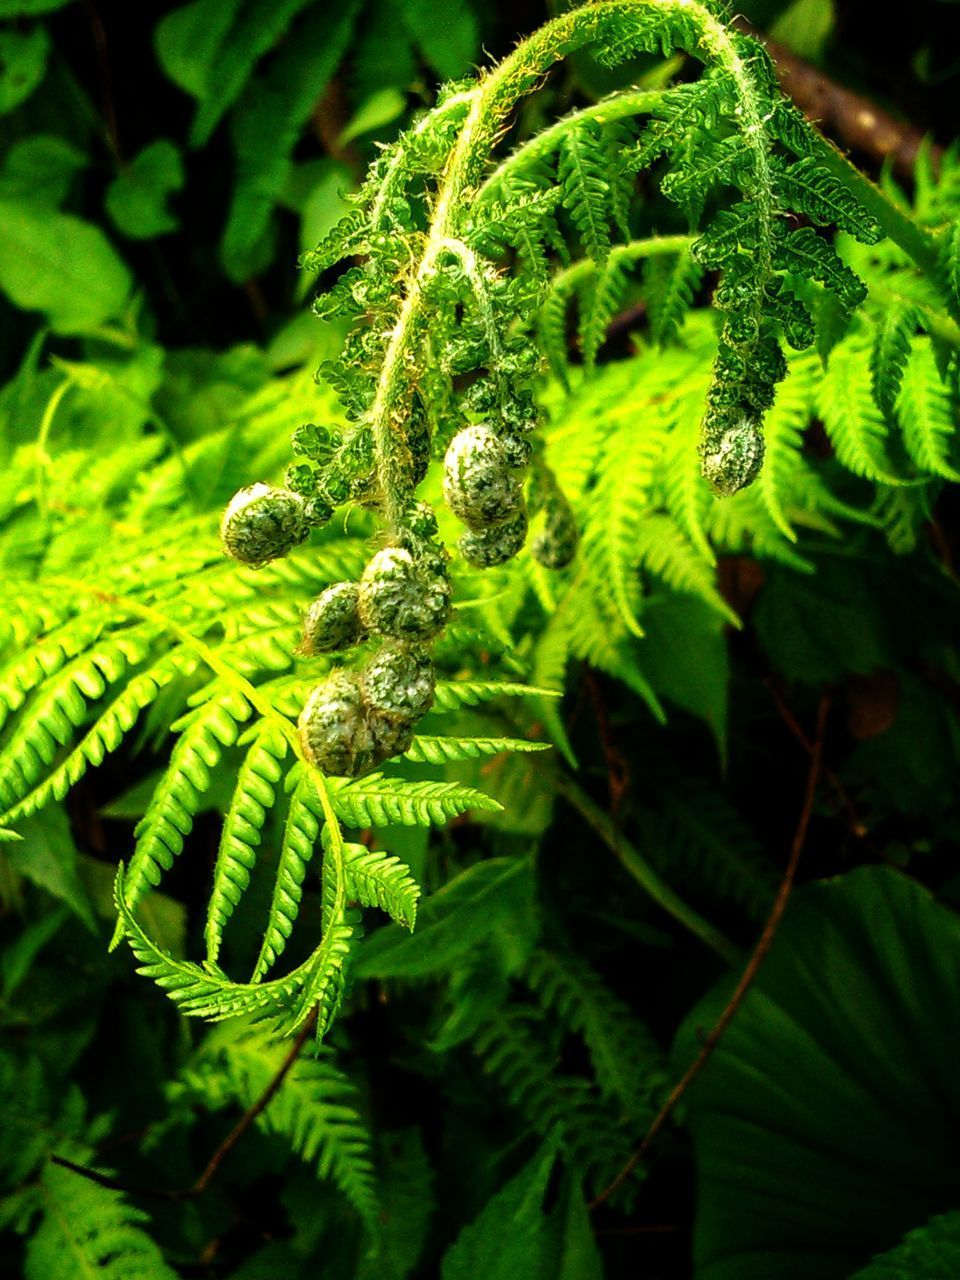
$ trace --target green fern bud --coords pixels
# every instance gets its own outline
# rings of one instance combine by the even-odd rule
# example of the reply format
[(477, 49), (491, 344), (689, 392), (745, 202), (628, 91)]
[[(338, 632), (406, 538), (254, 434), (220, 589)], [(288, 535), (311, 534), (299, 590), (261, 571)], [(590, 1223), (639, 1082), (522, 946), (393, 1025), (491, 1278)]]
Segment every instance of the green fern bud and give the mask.
[(443, 489), (447, 504), (456, 516), (473, 529), (479, 530), (514, 517), (522, 505), (521, 490), (516, 478), (511, 472), (506, 453), (499, 437), (487, 425), (477, 425), (464, 428), (452, 440), (445, 455)]
[(373, 746), (372, 766), (376, 767), (386, 761), (402, 755), (410, 748), (415, 735), (414, 722), (385, 715), (375, 710), (367, 710), (367, 723)]
[(311, 423), (306, 423), (296, 429), (292, 438), (292, 446), (293, 452), (317, 462), (326, 463), (342, 443), (342, 436), (338, 430), (327, 428)]
[(507, 466), (513, 470), (524, 470), (529, 464), (533, 449), (532, 443), (528, 436), (511, 430), (500, 437), (500, 441), (504, 454)]
[(310, 606), (304, 618), (302, 641), (299, 652), (306, 656), (336, 651), (355, 645), (362, 638), (363, 630), (358, 611), (359, 587), (355, 582), (340, 582), (332, 585), (324, 590)]
[(308, 761), (329, 775), (356, 777), (374, 763), (375, 746), (367, 719), (359, 678), (355, 672), (334, 671), (310, 693), (299, 718), (298, 725), (303, 753)]
[(435, 687), (435, 673), (433, 664), (422, 647), (387, 642), (374, 656), (361, 673), (360, 684), (363, 700), (369, 714), (384, 717), (389, 720), (412, 723), (425, 714), (432, 705)]
[(764, 452), (763, 437), (757, 422), (747, 417), (741, 417), (721, 435), (714, 449), (702, 455), (701, 473), (718, 496), (730, 496), (752, 483), (761, 469)]
[(307, 498), (313, 496), (317, 488), (318, 472), (307, 462), (294, 462), (287, 467), (284, 476), (284, 484), (286, 488)]
[(408, 550), (401, 547), (387, 547), (378, 552), (367, 565), (360, 581), (358, 606), (361, 623), (370, 632), (400, 639), (427, 639), (440, 632), (449, 615), (451, 598), (450, 584), (444, 575), (425, 573)]
[(470, 530), (461, 537), (458, 546), (465, 560), (475, 567), (483, 569), (501, 565), (513, 558), (522, 548), (526, 539), (528, 524), (525, 509), (513, 518), (479, 530)]
[(285, 555), (306, 538), (310, 527), (306, 517), (304, 500), (298, 493), (258, 483), (240, 490), (231, 500), (221, 520), (220, 534), (223, 545), (228, 554), (244, 564), (257, 567)]

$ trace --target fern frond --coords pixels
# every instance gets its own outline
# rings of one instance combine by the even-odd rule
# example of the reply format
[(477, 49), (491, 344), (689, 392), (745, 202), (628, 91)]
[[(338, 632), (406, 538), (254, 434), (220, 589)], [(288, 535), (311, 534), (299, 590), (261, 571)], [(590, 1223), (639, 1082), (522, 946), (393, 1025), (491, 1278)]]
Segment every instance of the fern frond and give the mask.
[(951, 460), (951, 455), (955, 455), (958, 421), (957, 399), (941, 379), (930, 340), (922, 339), (913, 343), (901, 376), (896, 403), (896, 416), (902, 428), (904, 442), (911, 457), (918, 467), (927, 474), (954, 481), (960, 480), (960, 471)]
[(578, 232), (585, 251), (596, 264), (601, 264), (609, 251), (611, 243), (611, 199), (614, 190), (606, 135), (602, 125), (586, 119), (578, 127), (565, 132), (560, 146), (558, 160), (558, 178), (561, 188), (563, 202)]
[(710, 562), (703, 559), (670, 517), (662, 514), (649, 514), (637, 524), (633, 551), (638, 563), (676, 590), (697, 596), (734, 626), (740, 627), (740, 620), (718, 591), (714, 579), (714, 569)]
[(647, 516), (656, 460), (662, 447), (665, 433), (663, 421), (651, 415), (638, 431), (621, 429), (609, 439), (599, 467), (600, 472), (583, 533), (583, 552), (590, 573), (605, 598), (607, 593), (627, 628), (637, 635), (643, 634), (638, 618), (640, 593), (637, 546), (641, 528)]
[[(376, 1225), (378, 1198), (370, 1135), (358, 1111), (358, 1090), (346, 1074), (337, 1067), (331, 1050), (320, 1046), (314, 1056), (301, 1055), (284, 1078), (283, 1088), (276, 1092), (255, 1119), (263, 1133), (280, 1135), (304, 1162), (315, 1165), (318, 1178), (332, 1181), (370, 1229)], [(173, 1090), (174, 1096), (218, 1110), (231, 1103), (246, 1111), (258, 1101), (277, 1074), (288, 1051), (287, 1046), (248, 1029), (222, 1029), (210, 1034), (183, 1072)]]
[(887, 309), (878, 319), (870, 362), (874, 399), (886, 418), (892, 417), (907, 363), (910, 355), (911, 339), (916, 330), (918, 315), (913, 307)]
[(546, 1139), (557, 1141), (572, 1165), (579, 1171), (589, 1187), (599, 1189), (625, 1161), (631, 1146), (630, 1130), (619, 1125), (620, 1118), (604, 1101), (585, 1078), (557, 1071), (557, 1050), (542, 1014), (534, 1009), (509, 1006), (495, 1018), (480, 1027), (473, 1040), (484, 1071), (494, 1077), (527, 1126)]
[(0, 802), (5, 810), (10, 810), (40, 781), (62, 747), (71, 741), (76, 731), (85, 721), (91, 704), (103, 696), (109, 686), (117, 684), (138, 664), (146, 661), (157, 634), (156, 628), (146, 627), (120, 631), (113, 636), (95, 641), (92, 647), (79, 653), (42, 681), (22, 713), (0, 754)]
[(506, 737), (453, 737), (430, 735), (418, 735), (405, 755), (406, 759), (418, 763), (442, 764), (462, 760), (515, 752), (534, 752), (550, 749), (550, 744)]
[(570, 955), (539, 949), (533, 953), (524, 977), (545, 1009), (556, 1011), (567, 1027), (581, 1035), (588, 1048), (597, 1082), (602, 1094), (621, 1103), (633, 1118), (649, 1117), (652, 1111), (650, 1094), (666, 1081), (664, 1055), (656, 1041), (596, 972), (583, 961)]
[(214, 873), (205, 929), (208, 964), (215, 964), (218, 959), (224, 928), (249, 883), (266, 817), (275, 800), (276, 786), (283, 773), (283, 763), (289, 744), (272, 723), (261, 721), (253, 728), (253, 738), (237, 776), (237, 783), (223, 826)]
[(123, 864), (118, 869), (114, 898), (120, 920), (121, 936), (125, 937), (139, 965), (137, 972), (155, 981), (185, 1015), (216, 1021), (239, 1016), (248, 1016), (268, 1020), (286, 1031), (304, 1021), (313, 1007), (312, 1001), (303, 1008), (297, 1001), (311, 980), (316, 987), (318, 975), (318, 951), (297, 969), (280, 979), (258, 983), (234, 983), (214, 966), (207, 968), (172, 956), (148, 937), (128, 906)]
[[(101, 712), (87, 732), (59, 763), (2, 815), (3, 822), (15, 822), (37, 811), (52, 800), (61, 800), (89, 768), (99, 766), (110, 752), (116, 750), (137, 721), (141, 712), (155, 702), (163, 689), (175, 680), (189, 674), (198, 665), (195, 656), (177, 650), (167, 653), (132, 677), (107, 707)], [(0, 769), (4, 758), (0, 755)]]
[(703, 276), (703, 269), (687, 248), (674, 256), (651, 256), (646, 263), (643, 276), (644, 296), (649, 310), (651, 333), (655, 341), (663, 347), (675, 340), (685, 317), (690, 310)]
[(363, 906), (378, 907), (398, 923), (412, 931), (415, 926), (420, 887), (401, 858), (378, 850), (372, 850), (361, 844), (344, 843), (343, 849), (347, 896), (357, 899)]
[(439, 824), (468, 811), (497, 812), (502, 808), (497, 801), (472, 788), (449, 782), (411, 782), (378, 774), (373, 774), (356, 780), (328, 779), (334, 812), (347, 824), (357, 828), (395, 825), (422, 825)]
[(292, 786), (268, 917), (263, 939), (251, 980), (257, 983), (282, 954), (291, 933), (299, 911), (306, 868), (313, 854), (320, 829), (321, 818), (314, 780), (296, 766), (288, 775), (288, 784)]
[(520, 683), (496, 681), (477, 681), (464, 680), (455, 682), (439, 681), (436, 686), (433, 712), (445, 712), (456, 711), (464, 707), (472, 707), (500, 697), (521, 697), (556, 698), (561, 696), (558, 690)]
[(100, 1185), (63, 1167), (49, 1162), (44, 1168), (38, 1188), (37, 1200), (42, 1212), (40, 1226), (30, 1237), (27, 1247), (25, 1265), (25, 1280), (48, 1280), (53, 1276), (100, 1277), (104, 1280), (176, 1280), (176, 1273), (165, 1263), (162, 1253), (146, 1230), (150, 1218), (144, 1211), (128, 1203), (122, 1193)]
[(895, 485), (900, 483), (884, 451), (885, 428), (882, 416), (874, 400), (870, 376), (869, 355), (862, 342), (854, 337), (845, 339), (833, 348), (827, 369), (818, 388), (817, 400), (819, 412), (840, 461), (854, 474), (873, 480)]
[(240, 726), (252, 712), (245, 698), (228, 686), (219, 686), (209, 700), (185, 717), (168, 769), (157, 789), (143, 818), (135, 829), (137, 845), (124, 886), (127, 907), (133, 911), (149, 887), (158, 885), (163, 871), (169, 870), (182, 850), (185, 838), (190, 832), (203, 795), (210, 785), (212, 772), (220, 760), (224, 748), (234, 746), (239, 736)]

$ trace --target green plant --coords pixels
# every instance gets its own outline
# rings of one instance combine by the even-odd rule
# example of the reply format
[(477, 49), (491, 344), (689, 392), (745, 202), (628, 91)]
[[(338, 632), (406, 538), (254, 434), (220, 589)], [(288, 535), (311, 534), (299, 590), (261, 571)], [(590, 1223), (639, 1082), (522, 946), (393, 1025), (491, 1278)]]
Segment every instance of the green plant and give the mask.
[[(477, 53), (472, 9), (451, 5), (451, 44), (436, 38), (424, 4), (348, 6), (200, 3), (167, 14), (156, 33), (162, 65), (198, 102), (192, 142), (204, 145), (227, 110), (241, 162), (221, 246), (229, 275), (245, 279), (276, 256), (268, 230), (285, 204), (325, 236), (301, 257), (318, 313), (281, 327), (266, 350), (166, 350), (105, 232), (62, 208), (83, 154), (29, 132), (0, 171), (17, 245), (64, 244), (68, 270), (31, 273), (0, 248), (0, 288), (47, 319), (1, 394), (0, 556), (4, 570), (0, 826), (4, 901), (28, 923), (0, 960), (7, 1024), (29, 1028), (41, 1048), (0, 1054), (11, 1079), (33, 1079), (33, 1128), (55, 1134), (5, 1164), (5, 1221), (27, 1235), (28, 1275), (44, 1278), (65, 1243), (57, 1222), (81, 1221), (83, 1265), (164, 1276), (178, 1257), (156, 1250), (151, 1232), (188, 1257), (225, 1208), (193, 1201), (187, 1145), (229, 1107), (251, 1116), (249, 1179), (270, 1182), (291, 1150), (301, 1157), (279, 1197), (296, 1234), (222, 1263), (224, 1275), (307, 1274), (320, 1253), (344, 1276), (436, 1265), (450, 1278), (482, 1269), (592, 1277), (603, 1267), (582, 1205), (616, 1177), (669, 1091), (663, 1031), (691, 1001), (689, 971), (709, 980), (736, 957), (773, 898), (783, 834), (777, 769), (749, 753), (771, 730), (770, 683), (807, 710), (811, 685), (855, 701), (857, 683), (893, 671), (902, 704), (892, 738), (858, 739), (822, 789), (863, 807), (892, 860), (952, 838), (956, 725), (949, 698), (957, 671), (951, 581), (925, 545), (957, 475), (960, 155), (922, 153), (911, 192), (860, 173), (781, 95), (768, 54), (713, 2), (609, 0), (561, 12), (483, 74), (450, 82), (426, 108), (368, 93), (375, 40), (456, 78)], [(197, 1214), (146, 1229), (133, 1178), (119, 1191), (99, 1152), (111, 1121), (87, 1121), (79, 1098), (60, 1126), (58, 1090), (97, 1032), (84, 1020), (60, 1061), (42, 1038), (84, 1000), (54, 987), (75, 966), (92, 986), (126, 982), (127, 952), (108, 960), (96, 931), (111, 914), (115, 935), (182, 1014), (227, 1025), (193, 1032), (153, 1005), (181, 1039), (141, 1026), (125, 1063), (150, 1058), (148, 1138), (138, 1157)], [(147, 143), (103, 193), (119, 233), (148, 240), (174, 234), (177, 191), (191, 186), (175, 145)], [(696, 1245), (704, 1277), (736, 1235), (700, 1117), (738, 1093), (732, 1033), (713, 1088), (690, 1108), (704, 1195)], [(360, 96), (323, 164), (293, 159), (299, 129), (346, 48)], [(839, 1279), (948, 1204), (922, 1185), (900, 1216), (867, 1215), (855, 1250), (826, 1260)], [(588, 58), (610, 92), (566, 112), (543, 86), (555, 62)], [(368, 128), (393, 131), (344, 205), (351, 149)], [(460, 1129), (425, 1136), (410, 1097), (442, 1092)], [(631, 939), (657, 974), (668, 1010), (627, 990)], [(102, 844), (75, 848), (81, 803), (108, 825)], [(766, 577), (755, 607), (728, 575), (747, 564)], [(459, 1142), (483, 1172), (465, 1189), (449, 1171)], [(859, 911), (872, 902), (867, 874), (845, 881)], [(436, 1196), (463, 1232), (429, 1227)], [(785, 1230), (775, 1243), (784, 1275), (798, 1246)], [(551, 818), (559, 803), (580, 815), (572, 836)], [(761, 1156), (777, 1127), (767, 1113), (756, 1122)], [(786, 970), (807, 935), (785, 928)], [(754, 691), (728, 706), (731, 672)], [(102, 1178), (43, 1163), (50, 1151)], [(509, 1212), (515, 1228), (502, 1255), (497, 1223)], [(613, 1205), (635, 1205), (640, 1183), (631, 1179)], [(681, 1035), (672, 1065), (682, 1072), (692, 1047)], [(243, 167), (263, 138), (260, 177)], [(804, 1229), (829, 1236), (817, 1205)], [(112, 1109), (112, 1080), (90, 1106)], [(769, 1004), (748, 1013), (770, 1030)], [(629, 347), (616, 326), (633, 313)]]

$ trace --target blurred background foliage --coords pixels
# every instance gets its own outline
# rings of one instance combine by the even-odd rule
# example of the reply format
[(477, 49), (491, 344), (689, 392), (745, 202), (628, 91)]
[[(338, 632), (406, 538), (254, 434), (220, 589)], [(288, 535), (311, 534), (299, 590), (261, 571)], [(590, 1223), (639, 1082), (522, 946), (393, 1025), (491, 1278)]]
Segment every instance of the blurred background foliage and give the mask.
[[(803, 481), (779, 521), (761, 501), (683, 523), (673, 497), (663, 502), (689, 538), (717, 548), (718, 572), (686, 551), (641, 569), (652, 582), (639, 641), (620, 620), (604, 653), (566, 641), (559, 673), (549, 625), (527, 604), (465, 638), (455, 661), (556, 684), (572, 652), (563, 709), (516, 713), (523, 730), (547, 729), (579, 771), (578, 813), (565, 807), (552, 764), (470, 762), (450, 771), (501, 798), (506, 814), (433, 832), (407, 828), (377, 832), (429, 890), (414, 939), (383, 925), (366, 941), (349, 1012), (318, 1060), (303, 1057), (202, 1197), (157, 1194), (186, 1186), (276, 1072), (285, 1052), (246, 1029), (189, 1029), (121, 954), (108, 955), (112, 877), (166, 756), (171, 703), (145, 713), (131, 746), (20, 827), (0, 859), (0, 1069), (7, 1101), (0, 1116), (1, 1270), (33, 1280), (109, 1277), (472, 1277), (929, 1280), (960, 1272), (960, 1188), (955, 1158), (960, 1017), (957, 844), (960, 833), (960, 613), (957, 608), (956, 403), (927, 405), (917, 374), (907, 454), (922, 437), (932, 478), (886, 485), (836, 397), (869, 381), (869, 341), (852, 334), (829, 366), (800, 357), (788, 431)], [(313, 282), (294, 265), (334, 222), (370, 159), (447, 80), (503, 53), (557, 8), (534, 0), (195, 0), (185, 5), (117, 0), (0, 0), (0, 535), (5, 640), (17, 647), (17, 576), (72, 574), (108, 544), (122, 571), (127, 537), (202, 528), (209, 559), (211, 514), (238, 485), (281, 471), (292, 426), (339, 412), (312, 370), (335, 350), (337, 335), (309, 312)], [(916, 174), (898, 172), (899, 191), (932, 223), (960, 210), (960, 167), (947, 148), (957, 125), (957, 3), (921, 0), (890, 21), (861, 0), (763, 0), (739, 6), (746, 19), (828, 78), (929, 136)], [(658, 294), (649, 278), (627, 295), (595, 380), (555, 413), (557, 466), (576, 490), (583, 443), (662, 402), (671, 421), (698, 415), (691, 387), (710, 364), (711, 330), (697, 306), (682, 339), (663, 353), (649, 344)], [(588, 1216), (583, 1204), (620, 1168), (731, 990), (728, 962), (746, 954), (771, 903), (799, 809), (817, 700), (830, 696), (824, 775), (796, 899), (752, 994), (655, 1154), (622, 1195)], [(177, 955), (196, 931), (226, 792), (226, 774), (173, 877), (148, 903), (151, 934)], [(627, 80), (678, 72), (649, 60), (616, 76), (579, 55), (523, 106), (519, 135)], [(711, 950), (657, 907), (630, 876), (635, 849), (732, 942)], [(899, 289), (902, 263), (846, 248), (879, 292)], [(48, 1162), (50, 1152), (118, 1177), (122, 1192)], [(331, 538), (330, 555), (356, 559), (359, 525)], [(624, 432), (604, 475), (615, 486), (632, 439)], [(310, 585), (269, 582), (299, 604)], [(855, 158), (879, 176), (876, 153)]]

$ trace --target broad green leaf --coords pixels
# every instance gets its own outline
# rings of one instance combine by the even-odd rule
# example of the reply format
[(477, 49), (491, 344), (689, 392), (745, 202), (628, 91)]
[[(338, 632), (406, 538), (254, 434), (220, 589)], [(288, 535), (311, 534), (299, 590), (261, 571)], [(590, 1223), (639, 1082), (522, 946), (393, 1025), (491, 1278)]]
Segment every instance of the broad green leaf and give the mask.
[(8, 113), (25, 101), (43, 80), (46, 70), (50, 44), (46, 30), (40, 25), (28, 31), (7, 29), (0, 31), (0, 114)]
[(55, 331), (68, 334), (87, 333), (124, 312), (132, 282), (128, 271), (100, 229), (71, 215), (0, 199), (0, 286), (18, 307), (45, 312), (49, 323)]
[(194, 0), (164, 16), (155, 30), (155, 43), (158, 59), (166, 75), (185, 91), (198, 98), (203, 95), (219, 52), (230, 28), (245, 0)]
[(161, 139), (144, 148), (109, 186), (105, 199), (107, 211), (117, 228), (125, 235), (139, 239), (152, 238), (178, 229), (178, 220), (167, 208), (168, 196), (184, 187), (184, 171), (180, 151), (171, 141)]
[[(960, 1106), (960, 918), (910, 879), (888, 868), (867, 867), (798, 892), (752, 990), (688, 1096), (699, 1183), (695, 1242), (696, 1280), (844, 1280), (874, 1254), (894, 1245), (907, 1230), (960, 1201), (960, 1170), (956, 1158), (956, 1119)], [(729, 993), (729, 983), (689, 1015), (675, 1046), (674, 1068), (684, 1069), (698, 1052), (702, 1027), (711, 1025)]]
[(541, 1151), (490, 1200), (478, 1217), (464, 1228), (444, 1256), (441, 1270), (442, 1280), (521, 1280), (548, 1280), (545, 1264), (548, 1223), (541, 1210), (549, 1176), (555, 1160), (555, 1153), (548, 1149)]
[(7, 849), (6, 856), (18, 872), (67, 905), (94, 932), (96, 928), (90, 901), (80, 876), (77, 850), (64, 811), (56, 806), (49, 806), (39, 813), (20, 822), (18, 828), (23, 840)]

